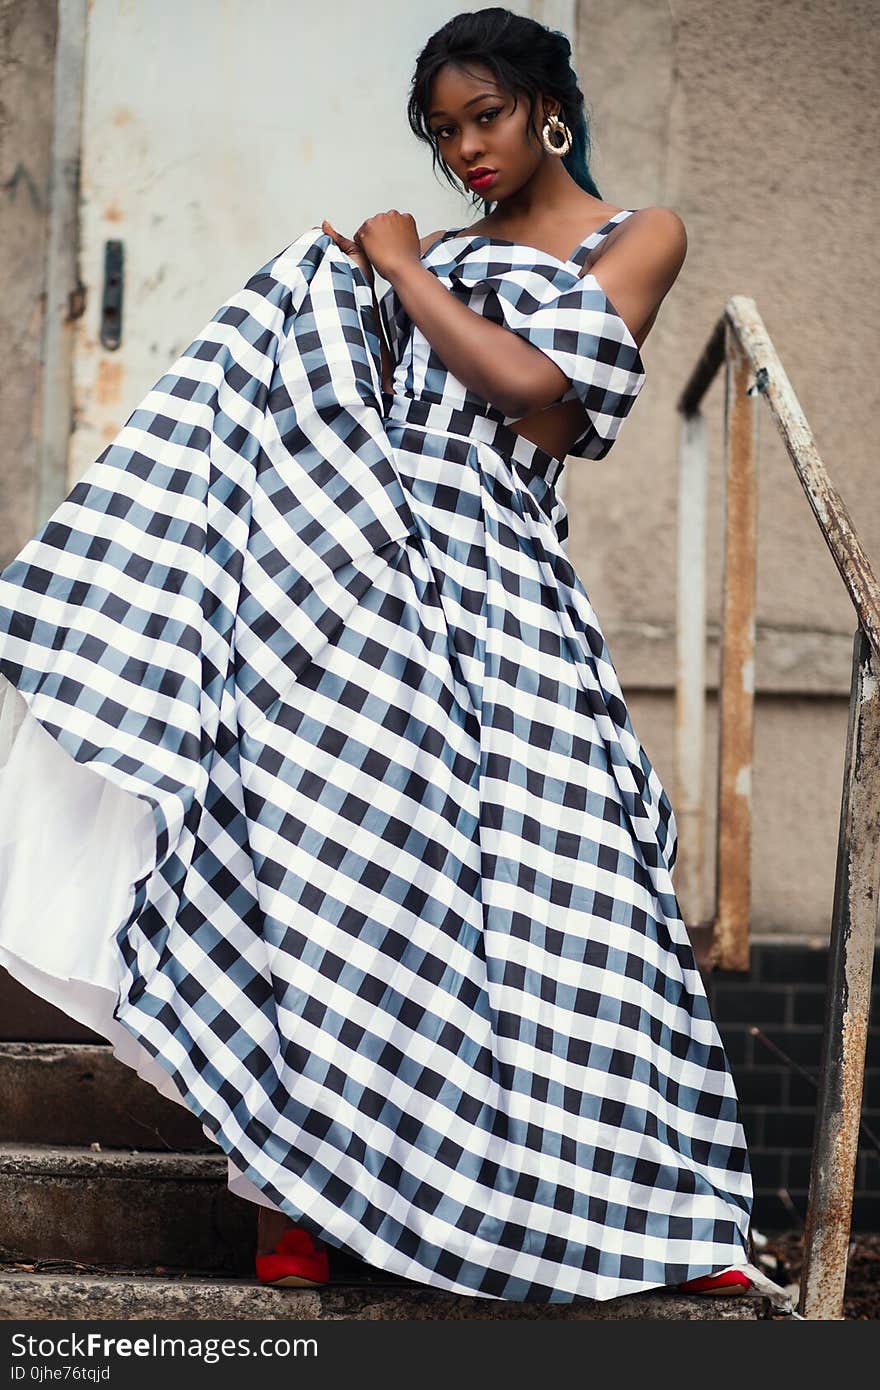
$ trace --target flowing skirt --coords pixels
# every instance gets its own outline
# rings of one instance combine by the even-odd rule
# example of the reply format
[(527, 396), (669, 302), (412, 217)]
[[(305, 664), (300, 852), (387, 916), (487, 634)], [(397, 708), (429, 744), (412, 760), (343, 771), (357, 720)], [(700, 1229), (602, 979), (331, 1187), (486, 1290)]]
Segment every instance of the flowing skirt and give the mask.
[(229, 1186), (376, 1266), (457, 1293), (518, 1300), (605, 1299), (746, 1263), (752, 1183), (734, 1086), (673, 890), (676, 830), (670, 802), (633, 728), (599, 622), (564, 550), (565, 510), (552, 485), (561, 464), (492, 417), (381, 392), (377, 327), (367, 280), (324, 234), (311, 228), (253, 276), (163, 376), (56, 513), (0, 577), (0, 962), (22, 983), (109, 1039), (118, 1058), (193, 1113), (229, 1158)]

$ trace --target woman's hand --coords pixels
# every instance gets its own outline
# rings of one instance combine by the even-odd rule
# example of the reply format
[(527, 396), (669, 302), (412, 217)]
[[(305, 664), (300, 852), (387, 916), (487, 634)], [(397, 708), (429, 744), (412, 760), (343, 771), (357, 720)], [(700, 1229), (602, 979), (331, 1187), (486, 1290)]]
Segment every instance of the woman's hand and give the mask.
[(354, 234), (354, 240), (363, 250), (374, 268), (389, 282), (393, 282), (399, 267), (410, 262), (420, 263), (421, 249), (416, 222), (410, 214), (391, 210), (367, 218)]
[(352, 258), (364, 273), (371, 289), (374, 285), (374, 278), (373, 267), (366, 252), (353, 240), (336, 231), (325, 218), (321, 224), (323, 231), (328, 234), (338, 247)]

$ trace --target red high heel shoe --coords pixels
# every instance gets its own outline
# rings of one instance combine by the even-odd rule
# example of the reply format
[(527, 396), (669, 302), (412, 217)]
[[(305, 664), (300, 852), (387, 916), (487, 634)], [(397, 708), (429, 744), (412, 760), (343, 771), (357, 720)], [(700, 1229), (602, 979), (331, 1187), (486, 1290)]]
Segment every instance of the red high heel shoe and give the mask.
[(689, 1293), (724, 1294), (747, 1294), (762, 1295), (768, 1299), (775, 1310), (797, 1320), (804, 1320), (802, 1315), (796, 1310), (793, 1293), (772, 1281), (756, 1264), (748, 1263), (743, 1266), (732, 1267), (687, 1281), (676, 1286), (677, 1291)]
[(742, 1269), (732, 1268), (714, 1274), (701, 1276), (677, 1285), (678, 1291), (687, 1293), (734, 1294), (748, 1292), (752, 1287), (752, 1281)]
[(329, 1281), (329, 1266), (326, 1248), (322, 1244), (316, 1243), (307, 1230), (293, 1226), (284, 1233), (272, 1253), (255, 1256), (257, 1279), (262, 1284), (291, 1287), (314, 1287)]

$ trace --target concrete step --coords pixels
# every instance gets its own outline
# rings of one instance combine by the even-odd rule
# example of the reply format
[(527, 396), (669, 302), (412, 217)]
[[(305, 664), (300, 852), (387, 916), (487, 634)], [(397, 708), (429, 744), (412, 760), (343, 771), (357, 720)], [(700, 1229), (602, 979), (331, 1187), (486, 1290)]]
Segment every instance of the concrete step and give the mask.
[(458, 1296), (419, 1285), (331, 1285), (315, 1290), (261, 1288), (254, 1280), (156, 1277), (139, 1276), (127, 1271), (106, 1271), (100, 1274), (33, 1272), (12, 1269), (0, 1271), (0, 1320), (87, 1319), (250, 1320), (524, 1319), (585, 1320), (636, 1319), (669, 1320), (759, 1320), (769, 1316), (769, 1302), (753, 1295), (686, 1297), (670, 1293), (650, 1291), (600, 1303), (530, 1304)]
[(19, 984), (4, 968), (0, 967), (0, 1041), (81, 1041), (102, 1044), (107, 1041)]
[(191, 1111), (166, 1098), (136, 1075), (136, 1071), (115, 1059), (109, 1044), (0, 1042), (0, 1108), (5, 1142), (88, 1146), (95, 1141), (108, 1148), (153, 1149), (171, 1151), (190, 1149), (217, 1152)]
[(256, 1206), (233, 1196), (227, 1186), (227, 1160), (224, 1154), (140, 1153), (30, 1145), (0, 1144), (0, 1261), (62, 1260), (150, 1268), (158, 1265), (187, 1270), (252, 1274), (256, 1235)]

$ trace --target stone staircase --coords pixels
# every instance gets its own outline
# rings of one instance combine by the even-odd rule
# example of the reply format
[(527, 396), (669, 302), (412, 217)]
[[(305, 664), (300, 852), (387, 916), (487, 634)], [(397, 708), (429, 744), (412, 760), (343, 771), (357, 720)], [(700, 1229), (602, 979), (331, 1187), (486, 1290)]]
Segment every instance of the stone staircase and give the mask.
[(114, 1058), (110, 1047), (97, 1041), (0, 1041), (0, 1319), (146, 1318), (179, 1319), (290, 1319), (535, 1318), (759, 1319), (769, 1315), (769, 1305), (763, 1297), (685, 1297), (653, 1291), (599, 1304), (538, 1305), (459, 1297), (377, 1271), (340, 1251), (331, 1251), (331, 1284), (319, 1290), (265, 1289), (253, 1279), (257, 1208), (231, 1195), (226, 1184), (227, 1162), (186, 1109), (165, 1099)]

